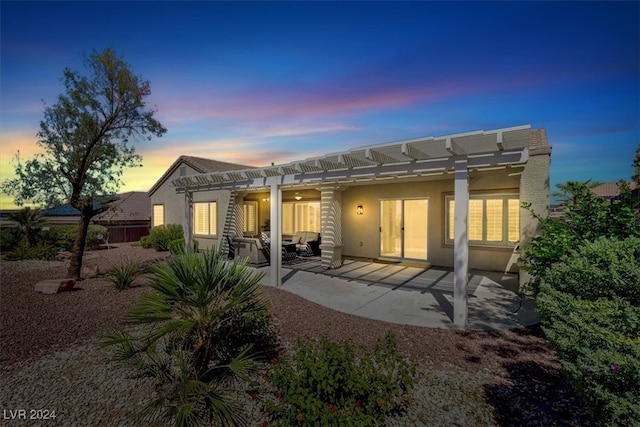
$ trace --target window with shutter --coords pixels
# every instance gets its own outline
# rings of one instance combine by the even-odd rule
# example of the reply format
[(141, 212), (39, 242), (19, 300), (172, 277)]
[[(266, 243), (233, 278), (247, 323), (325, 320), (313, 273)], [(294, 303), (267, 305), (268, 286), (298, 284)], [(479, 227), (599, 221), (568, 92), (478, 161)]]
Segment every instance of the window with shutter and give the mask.
[[(471, 195), (469, 199), (468, 226), (468, 234), (470, 243), (475, 244), (499, 245), (510, 246), (519, 240), (520, 230), (519, 214), (520, 204), (518, 197), (514, 195)], [(454, 240), (455, 210), (455, 202), (453, 196), (448, 196), (446, 200), (445, 209), (447, 243), (452, 245)]]
[(200, 235), (213, 236), (217, 235), (217, 202), (197, 202), (193, 204), (193, 234)]
[(164, 224), (164, 205), (160, 204), (155, 204), (157, 205), (153, 205), (153, 213), (152, 226), (154, 227), (159, 226)]

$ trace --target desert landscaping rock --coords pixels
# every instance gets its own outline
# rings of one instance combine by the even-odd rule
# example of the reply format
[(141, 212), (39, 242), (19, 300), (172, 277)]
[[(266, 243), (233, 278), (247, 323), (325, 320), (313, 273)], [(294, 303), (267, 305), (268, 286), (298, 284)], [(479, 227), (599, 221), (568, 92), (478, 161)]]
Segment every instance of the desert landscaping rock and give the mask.
[(67, 279), (50, 279), (41, 281), (36, 284), (34, 288), (36, 292), (40, 292), (44, 294), (53, 294), (70, 291), (75, 285), (75, 280), (66, 278)]
[[(400, 352), (418, 364), (417, 384), (411, 395), (407, 412), (387, 422), (388, 426), (452, 426), (547, 425), (583, 426), (597, 425), (585, 407), (581, 405), (561, 375), (561, 367), (553, 351), (548, 348), (539, 328), (527, 328), (510, 331), (454, 331), (389, 324), (331, 310), (280, 289), (264, 287), (261, 294), (272, 306), (273, 319), (285, 348), (291, 349), (298, 338), (311, 338), (324, 334), (331, 340), (352, 339), (356, 345), (370, 345), (390, 331), (395, 334)], [(58, 426), (129, 426), (136, 410), (156, 396), (153, 384), (147, 379), (134, 377), (135, 372), (105, 361), (109, 353), (96, 345), (106, 329), (125, 326), (124, 315), (143, 294), (150, 291), (143, 275), (130, 289), (119, 291), (101, 275), (78, 282), (73, 290), (52, 297), (33, 291), (34, 283), (53, 277), (64, 277), (68, 263), (60, 261), (0, 261), (0, 384), (0, 408), (7, 410), (24, 409), (55, 409), (57, 416), (54, 422), (3, 421), (2, 425), (13, 426), (53, 425)], [(166, 253), (124, 244), (112, 249), (87, 252), (84, 266), (104, 274), (115, 265), (131, 257), (145, 264), (166, 257)], [(264, 419), (261, 411), (245, 392), (236, 397), (246, 409), (251, 425), (259, 425)]]

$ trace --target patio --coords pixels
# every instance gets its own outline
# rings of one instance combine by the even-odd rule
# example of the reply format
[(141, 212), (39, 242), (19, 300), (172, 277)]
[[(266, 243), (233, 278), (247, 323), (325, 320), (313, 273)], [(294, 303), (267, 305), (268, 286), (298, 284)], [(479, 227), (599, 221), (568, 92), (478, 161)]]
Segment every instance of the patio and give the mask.
[[(282, 267), (282, 289), (294, 293), (306, 299), (336, 310), (355, 315), (394, 323), (436, 328), (459, 329), (453, 322), (453, 269), (419, 267), (400, 263), (382, 263), (369, 260), (345, 259), (342, 268), (325, 270), (321, 266), (319, 258), (310, 258), (293, 265)], [(468, 294), (468, 329), (512, 329), (538, 323), (533, 300), (527, 298), (523, 299), (517, 294), (518, 278), (517, 274), (503, 274), (498, 272), (470, 271)], [(256, 270), (266, 272), (262, 283), (271, 287), (270, 270), (267, 266)]]

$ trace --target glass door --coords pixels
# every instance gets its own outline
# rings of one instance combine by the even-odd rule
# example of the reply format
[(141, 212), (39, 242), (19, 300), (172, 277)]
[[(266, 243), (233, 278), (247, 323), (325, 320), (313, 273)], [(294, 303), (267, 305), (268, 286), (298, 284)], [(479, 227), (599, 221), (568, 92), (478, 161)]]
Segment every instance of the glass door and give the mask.
[(380, 229), (381, 235), (380, 246), (380, 255), (384, 257), (402, 258), (402, 200), (381, 200), (380, 213)]
[(428, 199), (393, 199), (380, 201), (380, 256), (385, 257), (424, 260), (428, 260)]

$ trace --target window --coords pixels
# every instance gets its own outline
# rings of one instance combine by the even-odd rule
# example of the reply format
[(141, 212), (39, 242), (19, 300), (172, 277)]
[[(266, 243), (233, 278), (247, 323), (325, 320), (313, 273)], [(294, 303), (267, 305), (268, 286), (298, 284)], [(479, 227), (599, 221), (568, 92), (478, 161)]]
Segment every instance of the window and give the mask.
[(283, 209), (282, 213), (283, 217), (282, 222), (283, 233), (288, 234), (292, 234), (299, 231), (305, 231), (320, 232), (320, 202), (285, 202), (283, 205)]
[(215, 236), (217, 233), (217, 202), (198, 202), (193, 204), (193, 232), (197, 235), (202, 235)]
[[(469, 199), (468, 228), (469, 241), (474, 244), (503, 245), (509, 246), (518, 241), (520, 234), (519, 213), (520, 205), (518, 197), (514, 195), (471, 195)], [(453, 196), (448, 196), (446, 200), (447, 236), (447, 243), (454, 243), (454, 221), (455, 202)]]
[(164, 224), (164, 205), (160, 204), (155, 204), (157, 205), (153, 205), (153, 210), (152, 227), (159, 226)]
[(243, 233), (250, 234), (258, 234), (258, 223), (257, 206), (257, 202), (243, 202)]

